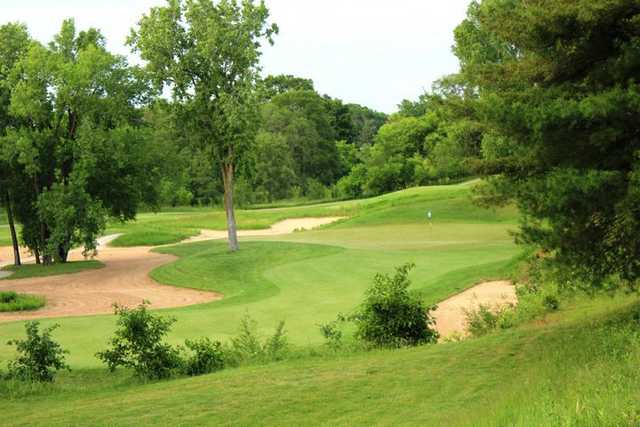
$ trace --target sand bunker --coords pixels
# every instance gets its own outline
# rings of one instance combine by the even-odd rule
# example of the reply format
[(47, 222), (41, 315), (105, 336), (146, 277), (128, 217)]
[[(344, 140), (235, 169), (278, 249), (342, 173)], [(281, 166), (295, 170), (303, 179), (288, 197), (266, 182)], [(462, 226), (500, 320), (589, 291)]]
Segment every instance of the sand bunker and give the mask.
[[(275, 224), (268, 229), (260, 230), (238, 230), (238, 237), (270, 236), (275, 236), (289, 234), (296, 231), (312, 229), (338, 221), (346, 217), (321, 217), (319, 218), (306, 218), (286, 219)], [(211, 230), (202, 229), (199, 235), (187, 239), (182, 243), (188, 243), (200, 241), (223, 239), (227, 239), (227, 231)]]
[(477, 309), (479, 305), (488, 305), (492, 307), (518, 303), (515, 288), (510, 281), (493, 281), (480, 284), (469, 289), (438, 304), (438, 309), (432, 313), (436, 321), (436, 328), (443, 338), (449, 337), (455, 334), (466, 335), (466, 319), (465, 310), (470, 310)]
[(152, 280), (148, 275), (151, 270), (175, 260), (174, 256), (150, 252), (150, 248), (107, 248), (101, 250), (97, 258), (105, 264), (105, 268), (68, 275), (18, 280), (0, 280), (0, 290), (11, 290), (45, 296), (47, 300), (46, 306), (39, 310), (31, 312), (0, 313), (0, 321), (26, 320), (30, 319), (112, 313), (114, 303), (129, 306), (139, 305), (143, 300), (149, 300), (155, 309), (192, 305), (221, 299), (222, 295), (214, 293), (161, 285)]

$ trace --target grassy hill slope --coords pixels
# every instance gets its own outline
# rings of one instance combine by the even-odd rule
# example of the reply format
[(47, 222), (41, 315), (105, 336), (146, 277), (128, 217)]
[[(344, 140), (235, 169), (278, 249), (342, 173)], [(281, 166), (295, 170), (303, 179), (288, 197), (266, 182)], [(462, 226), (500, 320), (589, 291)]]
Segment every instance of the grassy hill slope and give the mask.
[(75, 372), (61, 376), (58, 384), (0, 403), (6, 425), (85, 425), (89, 420), (92, 425), (424, 425), (521, 426), (544, 425), (609, 426), (636, 425), (640, 422), (639, 391), (640, 369), (639, 306), (627, 298), (605, 298), (590, 300), (580, 298), (545, 320), (519, 329), (464, 342), (392, 351), (375, 351), (363, 354), (310, 356), (270, 365), (240, 368), (202, 377), (146, 384), (138, 383), (122, 374), (110, 375), (97, 370)]

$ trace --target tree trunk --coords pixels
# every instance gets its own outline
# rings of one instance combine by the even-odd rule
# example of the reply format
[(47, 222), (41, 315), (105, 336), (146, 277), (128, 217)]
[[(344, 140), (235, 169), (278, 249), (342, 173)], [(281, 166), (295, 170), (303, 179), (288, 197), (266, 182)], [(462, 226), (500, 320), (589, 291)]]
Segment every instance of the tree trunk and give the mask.
[[(41, 264), (47, 265), (51, 264), (51, 257), (44, 252), (46, 245), (48, 233), (46, 226), (41, 220), (40, 223), (40, 241), (37, 246), (35, 253), (36, 257), (36, 263), (38, 264), (43, 263)], [(37, 176), (33, 175), (33, 183), (34, 189), (36, 196), (36, 200), (40, 192)], [(40, 254), (39, 249), (43, 250), (43, 254)]]
[(21, 264), (20, 251), (19, 244), (15, 227), (13, 212), (12, 201), (8, 191), (5, 194), (7, 214), (11, 236), (13, 248), (14, 256), (14, 266), (20, 266)]
[(61, 263), (66, 263), (68, 260), (69, 250), (66, 246), (62, 245), (58, 245), (58, 256)]
[(227, 220), (227, 226), (229, 247), (231, 252), (235, 252), (239, 250), (239, 247), (237, 235), (237, 229), (234, 210), (233, 199), (233, 175), (234, 171), (233, 164), (222, 164), (222, 170), (224, 189), (224, 204)]

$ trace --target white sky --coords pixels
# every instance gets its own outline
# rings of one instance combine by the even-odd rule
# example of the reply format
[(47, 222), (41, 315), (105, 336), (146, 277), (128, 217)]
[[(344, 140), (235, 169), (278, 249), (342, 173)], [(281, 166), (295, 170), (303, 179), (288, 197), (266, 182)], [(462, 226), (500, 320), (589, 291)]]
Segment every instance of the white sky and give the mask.
[[(464, 17), (469, 0), (265, 0), (271, 11), (272, 20), (281, 27), (275, 46), (265, 48), (263, 62), (264, 74), (290, 74), (313, 79), (319, 92), (351, 102), (356, 102), (387, 113), (395, 111), (397, 104), (404, 98), (414, 99), (441, 76), (457, 71), (459, 62), (451, 52), (454, 28)], [(151, 6), (164, 4), (164, 0), (0, 0), (0, 24), (11, 21), (20, 21), (27, 24), (33, 37), (47, 43), (59, 29), (63, 18), (74, 17), (78, 28), (97, 27), (106, 35), (110, 51), (131, 56), (124, 42), (129, 30)]]

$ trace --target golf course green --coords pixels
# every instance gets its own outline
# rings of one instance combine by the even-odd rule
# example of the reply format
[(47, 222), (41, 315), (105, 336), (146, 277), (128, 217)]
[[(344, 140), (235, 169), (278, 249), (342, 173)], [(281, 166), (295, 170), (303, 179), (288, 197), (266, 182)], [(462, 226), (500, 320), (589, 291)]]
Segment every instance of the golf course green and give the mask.
[[(291, 342), (297, 346), (318, 345), (323, 341), (317, 325), (334, 319), (338, 313), (347, 314), (357, 307), (376, 272), (393, 272), (394, 267), (409, 262), (417, 264), (411, 275), (413, 286), (429, 304), (434, 304), (482, 280), (502, 278), (519, 252), (508, 232), (516, 227), (516, 214), (512, 208), (491, 212), (472, 205), (470, 198), (472, 182), (448, 187), (416, 188), (371, 199), (295, 208), (242, 211), (238, 217), (248, 217), (250, 225), (271, 223), (289, 217), (350, 215), (349, 219), (312, 231), (297, 232), (289, 235), (244, 239), (241, 252), (231, 254), (224, 241), (210, 241), (159, 248), (155, 250), (176, 255), (181, 258), (150, 273), (153, 279), (164, 284), (219, 292), (225, 296), (221, 301), (162, 311), (178, 320), (170, 337), (177, 343), (189, 338), (205, 336), (223, 340), (236, 333), (241, 319), (247, 313), (256, 320), (262, 333), (268, 334), (283, 320)], [(104, 347), (114, 327), (114, 315), (43, 320), (43, 325), (60, 324), (57, 335), (62, 345), (70, 351), (68, 359), (73, 367), (90, 368), (101, 366), (94, 354)], [(224, 217), (221, 211), (145, 214), (138, 222), (114, 228), (108, 232), (131, 233), (139, 245), (148, 245), (147, 233), (164, 233), (179, 227), (184, 229), (217, 228)], [(21, 336), (24, 327), (18, 323), (0, 324), (0, 335), (10, 338)], [(9, 359), (13, 354), (10, 346), (0, 346), (0, 360)], [(435, 214), (431, 224), (426, 219), (427, 209)]]
[[(271, 334), (280, 320), (284, 321), (294, 355), (283, 362), (237, 368), (197, 378), (144, 383), (122, 370), (111, 375), (94, 355), (105, 348), (114, 328), (115, 316), (107, 315), (42, 320), (43, 325), (60, 324), (53, 336), (70, 352), (67, 359), (73, 371), (61, 373), (55, 384), (16, 390), (5, 384), (0, 389), (7, 397), (0, 405), (8, 425), (81, 425), (89, 416), (93, 425), (213, 424), (272, 425), (324, 424), (339, 425), (401, 424), (460, 425), (494, 425), (552, 425), (568, 419), (585, 421), (583, 425), (604, 425), (594, 406), (634, 409), (633, 394), (624, 394), (639, 377), (632, 367), (640, 358), (640, 347), (628, 328), (613, 327), (637, 315), (636, 299), (626, 297), (574, 298), (543, 320), (516, 329), (471, 340), (408, 349), (342, 353), (325, 350), (318, 325), (355, 310), (376, 272), (391, 272), (394, 267), (410, 261), (417, 265), (409, 278), (426, 303), (434, 304), (483, 280), (508, 278), (523, 249), (516, 247), (509, 232), (517, 226), (517, 212), (512, 208), (488, 211), (471, 204), (472, 182), (450, 186), (415, 188), (371, 199), (302, 207), (243, 211), (238, 215), (252, 225), (268, 225), (282, 218), (337, 215), (350, 217), (320, 229), (277, 236), (241, 239), (241, 251), (232, 255), (223, 241), (208, 241), (154, 249), (180, 258), (151, 272), (152, 277), (163, 284), (214, 291), (224, 294), (223, 300), (159, 312), (177, 319), (169, 339), (173, 343), (204, 336), (226, 341), (237, 332), (241, 318), (248, 313), (258, 324), (261, 335)], [(199, 228), (217, 227), (224, 214), (211, 210), (144, 214), (137, 223), (113, 226), (111, 231), (132, 235), (127, 243), (145, 244), (145, 236), (172, 232), (176, 227), (193, 236)], [(23, 336), (23, 322), (0, 324), (0, 335), (4, 340)], [(0, 346), (1, 365), (14, 356), (12, 346)], [(607, 382), (613, 368), (618, 382)], [(614, 353), (606, 343), (617, 339)], [(433, 211), (432, 223), (427, 222), (426, 211)], [(568, 359), (571, 372), (563, 370)]]

